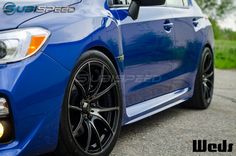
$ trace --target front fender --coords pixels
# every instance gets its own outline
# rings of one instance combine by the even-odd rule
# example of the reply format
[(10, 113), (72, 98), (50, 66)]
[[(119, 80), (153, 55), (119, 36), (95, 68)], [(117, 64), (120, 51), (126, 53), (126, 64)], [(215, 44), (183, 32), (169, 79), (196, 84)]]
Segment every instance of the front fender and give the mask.
[(74, 67), (83, 52), (94, 47), (99, 46), (104, 47), (110, 51), (114, 58), (115, 58), (123, 54), (122, 50), (121, 39), (117, 22), (114, 14), (110, 11), (108, 6), (106, 0), (91, 1), (89, 0), (84, 0), (80, 3), (73, 6), (77, 9), (74, 13), (66, 13), (62, 14), (54, 13), (49, 13), (21, 24), (19, 27), (43, 27), (51, 31), (51, 35), (45, 49), (42, 51), (46, 54), (58, 62), (67, 69), (71, 71)]

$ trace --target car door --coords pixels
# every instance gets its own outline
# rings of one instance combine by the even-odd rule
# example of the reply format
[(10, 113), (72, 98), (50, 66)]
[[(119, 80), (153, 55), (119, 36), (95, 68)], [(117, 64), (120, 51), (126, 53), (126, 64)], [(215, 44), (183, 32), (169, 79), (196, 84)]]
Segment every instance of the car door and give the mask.
[(187, 88), (191, 89), (191, 86), (194, 86), (194, 80), (198, 63), (199, 53), (202, 47), (201, 40), (204, 40), (204, 36), (200, 29), (200, 23), (201, 17), (196, 15), (199, 14), (192, 8), (191, 1), (187, 0), (167, 0), (167, 7), (171, 8), (171, 11), (174, 17), (172, 21), (173, 23), (173, 28), (175, 35), (175, 47), (171, 61), (173, 68), (172, 80), (171, 82), (172, 86), (172, 91), (179, 90), (177, 89)]
[(121, 2), (117, 2), (119, 3), (118, 7), (114, 7), (118, 14), (120, 19), (119, 24), (120, 29), (122, 36), (123, 51), (125, 59), (124, 61), (125, 85), (126, 104), (129, 106), (166, 94), (170, 92), (170, 73), (172, 70), (172, 66), (170, 61), (169, 61), (172, 56), (172, 52), (174, 45), (174, 33), (172, 30), (172, 17), (170, 9), (164, 6), (149, 6), (140, 8), (139, 16), (137, 20), (133, 20), (132, 18), (128, 16), (128, 7), (130, 0), (124, 0)]

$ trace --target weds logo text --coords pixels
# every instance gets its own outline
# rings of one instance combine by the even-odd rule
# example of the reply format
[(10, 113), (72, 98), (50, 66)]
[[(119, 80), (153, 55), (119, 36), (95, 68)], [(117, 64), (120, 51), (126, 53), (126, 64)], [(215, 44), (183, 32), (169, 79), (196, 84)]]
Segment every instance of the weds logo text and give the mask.
[(208, 141), (206, 140), (193, 140), (193, 152), (232, 152), (233, 150), (233, 143), (228, 143), (227, 140), (224, 140), (220, 143), (208, 143)]

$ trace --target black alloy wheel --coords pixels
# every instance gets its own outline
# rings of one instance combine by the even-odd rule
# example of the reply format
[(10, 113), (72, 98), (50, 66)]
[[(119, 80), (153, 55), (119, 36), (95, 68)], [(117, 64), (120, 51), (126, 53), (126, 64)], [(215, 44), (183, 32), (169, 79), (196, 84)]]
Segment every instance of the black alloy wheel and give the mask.
[(214, 82), (214, 60), (212, 52), (208, 49), (206, 49), (205, 52), (205, 54), (203, 58), (202, 71), (202, 97), (204, 101), (205, 104), (208, 105), (210, 104), (213, 96)]
[(93, 50), (85, 53), (81, 58), (78, 65), (75, 70), (70, 83), (65, 100), (62, 116), (59, 144), (58, 148), (63, 146), (64, 152), (60, 150), (60, 153), (71, 153), (66, 155), (95, 156), (101, 156), (108, 155), (113, 148), (120, 132), (122, 113), (121, 91), (117, 72), (111, 61), (103, 54), (98, 51)]
[(193, 97), (189, 100), (188, 101), (183, 103), (182, 106), (189, 108), (200, 109), (207, 109), (210, 105), (213, 97), (214, 85), (214, 55), (211, 49), (207, 47), (203, 50), (200, 65), (198, 71), (195, 82), (194, 91)]

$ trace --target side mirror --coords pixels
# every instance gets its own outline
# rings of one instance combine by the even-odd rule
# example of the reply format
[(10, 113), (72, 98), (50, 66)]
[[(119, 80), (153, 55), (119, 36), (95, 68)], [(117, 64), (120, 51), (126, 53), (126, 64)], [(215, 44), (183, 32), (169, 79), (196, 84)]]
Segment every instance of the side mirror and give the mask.
[(139, 14), (140, 6), (153, 6), (164, 5), (166, 1), (167, 0), (132, 0), (132, 1), (129, 8), (129, 16), (134, 20), (136, 20), (137, 19)]

